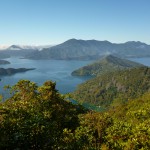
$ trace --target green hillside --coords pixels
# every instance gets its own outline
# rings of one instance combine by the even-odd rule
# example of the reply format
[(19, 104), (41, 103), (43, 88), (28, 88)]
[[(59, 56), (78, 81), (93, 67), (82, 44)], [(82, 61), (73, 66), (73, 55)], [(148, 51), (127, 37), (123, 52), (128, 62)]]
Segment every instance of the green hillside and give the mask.
[(124, 59), (118, 58), (114, 56), (110, 55), (106, 56), (98, 61), (96, 61), (96, 62), (83, 67), (76, 70), (72, 72), (72, 75), (77, 76), (95, 76), (103, 74), (109, 72), (113, 72), (119, 70), (127, 69), (132, 68), (141, 67), (144, 65), (135, 62)]
[(72, 93), (74, 99), (82, 103), (82, 102), (86, 102), (94, 104), (99, 107), (103, 107), (106, 108), (110, 106), (114, 106), (128, 101), (129, 99), (134, 98), (135, 98), (150, 90), (150, 68), (146, 67), (142, 67), (140, 68), (134, 68), (129, 70), (119, 71), (104, 74), (104, 75), (99, 76), (87, 81), (83, 84), (79, 85), (75, 92)]
[[(97, 112), (86, 110), (81, 105), (74, 105), (66, 100), (67, 97), (60, 94), (55, 88), (55, 83), (48, 81), (39, 87), (34, 83), (26, 80), (22, 80), (12, 87), (7, 87), (10, 91), (14, 93), (9, 99), (2, 103), (0, 103), (0, 149), (20, 149), (24, 150), (31, 149), (76, 150), (150, 150), (150, 91), (143, 94), (134, 99), (131, 99), (125, 104), (116, 105), (107, 111), (103, 112)], [(145, 89), (148, 82), (146, 82), (149, 78), (149, 69), (142, 68), (137, 72), (133, 69), (134, 73), (139, 73), (141, 70), (144, 75), (139, 75), (143, 77), (146, 76), (144, 80), (145, 82), (140, 82), (138, 87), (135, 83), (138, 95), (138, 88), (141, 89), (141, 84), (145, 84)], [(125, 94), (119, 99), (124, 98)]]
[(82, 115), (80, 115), (80, 126), (73, 132), (69, 132), (69, 130), (66, 130), (64, 139), (70, 139), (65, 141), (69, 143), (64, 147), (73, 150), (74, 148), (82, 150), (82, 149), (91, 150), (145, 150), (149, 150), (150, 148), (150, 92), (143, 94), (142, 96), (135, 99), (129, 100), (127, 104), (120, 105), (106, 112), (98, 113), (100, 112), (90, 112), (86, 114)]

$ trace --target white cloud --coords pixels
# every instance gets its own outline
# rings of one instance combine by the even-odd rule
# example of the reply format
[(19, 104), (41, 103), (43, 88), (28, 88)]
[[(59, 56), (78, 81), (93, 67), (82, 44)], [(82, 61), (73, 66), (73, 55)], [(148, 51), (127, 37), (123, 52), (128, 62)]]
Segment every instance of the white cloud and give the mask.
[(9, 47), (8, 45), (0, 45), (0, 50), (3, 50)]

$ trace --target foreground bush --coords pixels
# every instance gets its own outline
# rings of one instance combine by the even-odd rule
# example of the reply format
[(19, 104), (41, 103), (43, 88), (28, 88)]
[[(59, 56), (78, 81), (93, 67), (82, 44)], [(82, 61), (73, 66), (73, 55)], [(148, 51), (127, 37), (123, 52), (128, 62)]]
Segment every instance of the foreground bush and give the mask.
[(48, 149), (46, 148), (54, 149), (59, 147), (60, 140), (64, 129), (66, 128), (71, 130), (75, 130), (79, 123), (78, 118), (79, 113), (85, 111), (79, 106), (75, 106), (68, 102), (63, 99), (65, 98), (61, 96), (55, 88), (55, 83), (50, 81), (46, 82), (41, 86), (39, 88), (36, 84), (26, 80), (21, 80), (14, 86), (10, 88), (11, 92), (14, 93), (12, 97), (7, 100), (3, 103), (0, 104), (0, 128), (1, 126), (0, 135), (0, 149)]
[(118, 105), (112, 108), (106, 112), (97, 112), (84, 110), (82, 106), (78, 105), (74, 105), (66, 100), (65, 97), (58, 93), (58, 92), (55, 88), (55, 83), (49, 81), (45, 82), (42, 86), (38, 87), (36, 84), (26, 80), (20, 80), (16, 85), (12, 87), (8, 87), (12, 93), (12, 97), (7, 100), (3, 103), (0, 103), (0, 149), (25, 149), (23, 150), (32, 149), (74, 150), (150, 150), (150, 91), (137, 98), (133, 100), (129, 100), (127, 103)]

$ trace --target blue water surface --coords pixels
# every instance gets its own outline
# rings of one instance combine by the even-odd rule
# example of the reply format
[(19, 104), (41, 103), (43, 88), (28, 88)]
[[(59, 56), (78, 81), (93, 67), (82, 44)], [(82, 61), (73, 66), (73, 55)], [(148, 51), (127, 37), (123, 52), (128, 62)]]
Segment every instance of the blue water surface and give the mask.
[(72, 92), (78, 84), (79, 84), (87, 80), (88, 78), (83, 77), (79, 77), (71, 76), (71, 72), (78, 68), (79, 68), (92, 62), (93, 61), (85, 61), (65, 60), (34, 60), (22, 59), (14, 57), (9, 58), (4, 60), (8, 60), (11, 64), (4, 65), (0, 65), (1, 68), (35, 68), (35, 70), (27, 71), (28, 72), (18, 73), (14, 75), (0, 77), (0, 79), (3, 79), (0, 82), (0, 93), (4, 93), (3, 88), (5, 85), (13, 85), (19, 81), (19, 80), (24, 79), (29, 80), (35, 82), (39, 85), (42, 85), (45, 81), (50, 80), (56, 82), (56, 87), (61, 93), (65, 93)]
[[(74, 91), (77, 85), (87, 80), (89, 78), (83, 77), (79, 77), (71, 76), (71, 72), (81, 67), (91, 63), (92, 61), (64, 60), (35, 60), (21, 59), (16, 57), (12, 57), (7, 59), (11, 64), (4, 65), (0, 65), (0, 67), (7, 68), (37, 68), (34, 70), (29, 71), (22, 73), (18, 73), (14, 75), (0, 77), (2, 79), (0, 82), (0, 92), (1, 94), (5, 93), (3, 89), (4, 86), (7, 85), (12, 85), (16, 84), (19, 80), (24, 79), (29, 80), (35, 82), (39, 85), (42, 85), (45, 81), (50, 80), (56, 82), (56, 88), (62, 93), (68, 93)], [(130, 60), (141, 63), (145, 65), (150, 66), (150, 58), (131, 58)]]

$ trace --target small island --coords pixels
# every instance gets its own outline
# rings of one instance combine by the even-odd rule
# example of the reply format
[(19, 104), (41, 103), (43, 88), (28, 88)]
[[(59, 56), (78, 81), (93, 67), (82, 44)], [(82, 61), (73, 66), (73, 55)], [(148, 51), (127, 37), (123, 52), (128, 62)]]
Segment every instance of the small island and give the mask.
[(18, 69), (13, 68), (9, 68), (5, 69), (6, 68), (0, 68), (0, 76), (11, 75), (18, 73), (24, 72), (28, 71), (36, 69), (34, 68), (16, 68)]
[(0, 60), (0, 65), (9, 64), (10, 64), (10, 62), (5, 60)]

